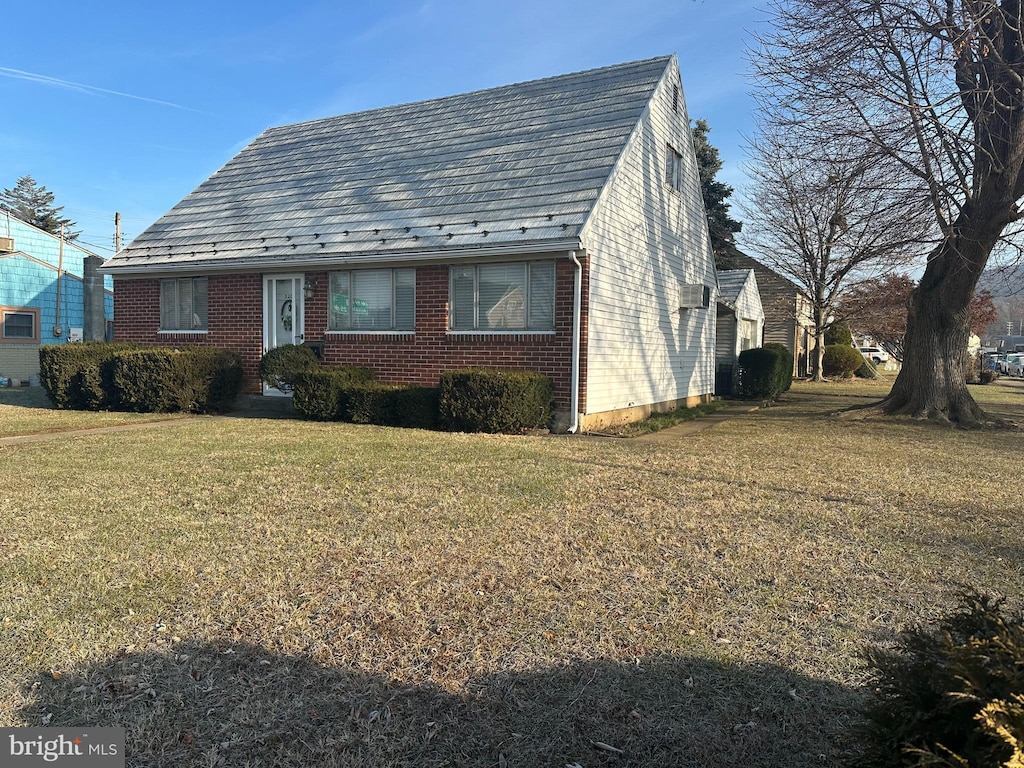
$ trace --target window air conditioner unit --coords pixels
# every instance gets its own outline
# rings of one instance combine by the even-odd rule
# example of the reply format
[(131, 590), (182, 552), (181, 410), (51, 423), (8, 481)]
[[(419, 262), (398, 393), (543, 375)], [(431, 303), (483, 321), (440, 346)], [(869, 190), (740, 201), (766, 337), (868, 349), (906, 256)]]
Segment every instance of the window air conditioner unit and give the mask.
[(710, 306), (710, 288), (702, 284), (679, 284), (679, 307), (681, 310), (697, 308), (706, 308)]
[(9, 251), (14, 251), (14, 239), (9, 237), (0, 237), (0, 252)]

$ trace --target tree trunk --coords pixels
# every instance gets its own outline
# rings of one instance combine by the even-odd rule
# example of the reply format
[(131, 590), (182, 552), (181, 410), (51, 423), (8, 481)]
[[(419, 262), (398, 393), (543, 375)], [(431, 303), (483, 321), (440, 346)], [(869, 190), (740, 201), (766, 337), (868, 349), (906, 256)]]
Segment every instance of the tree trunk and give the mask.
[(963, 362), (969, 336), (970, 303), (991, 249), (977, 238), (958, 237), (944, 240), (932, 254), (920, 284), (910, 295), (903, 365), (889, 396), (875, 407), (890, 415), (902, 415), (952, 422), (965, 427), (976, 426), (988, 419), (968, 391)]

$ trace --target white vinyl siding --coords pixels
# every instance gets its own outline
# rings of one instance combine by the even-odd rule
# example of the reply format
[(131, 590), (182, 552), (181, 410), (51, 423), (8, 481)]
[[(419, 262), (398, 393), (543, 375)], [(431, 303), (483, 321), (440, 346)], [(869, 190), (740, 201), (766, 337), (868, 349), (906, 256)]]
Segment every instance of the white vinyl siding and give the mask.
[[(658, 87), (647, 113), (642, 117), (581, 235), (590, 261), (588, 329), (586, 368), (586, 413), (593, 414), (624, 408), (662, 403), (710, 394), (714, 387), (715, 306), (678, 311), (678, 287), (681, 283), (717, 285), (695, 159), (691, 149), (679, 155), (678, 161), (671, 156), (672, 148), (692, 148), (685, 105), (680, 91), (677, 115), (673, 110), (673, 87), (678, 85), (678, 70), (672, 67)], [(668, 182), (674, 163), (678, 164), (679, 195), (672, 192)]]
[(518, 330), (551, 331), (554, 327), (554, 261), (483, 264), (452, 267), (450, 273), (450, 328), (455, 331)]
[(361, 270), (331, 273), (329, 306), (328, 329), (334, 331), (387, 331), (391, 330), (412, 331), (415, 326), (415, 269), (400, 269)]
[(207, 290), (208, 286), (206, 277), (166, 279), (160, 281), (161, 331), (183, 331), (206, 330), (208, 322), (208, 303)]

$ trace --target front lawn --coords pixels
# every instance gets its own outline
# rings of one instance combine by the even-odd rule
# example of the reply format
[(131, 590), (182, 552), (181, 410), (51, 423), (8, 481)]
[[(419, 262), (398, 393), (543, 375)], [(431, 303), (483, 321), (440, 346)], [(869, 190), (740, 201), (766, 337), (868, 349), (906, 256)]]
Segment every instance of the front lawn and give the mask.
[(115, 412), (63, 411), (54, 409), (42, 387), (0, 388), (0, 438), (39, 433), (112, 426), (173, 418), (179, 418), (182, 414), (152, 414)]
[(908, 422), (832, 421), (825, 416), (852, 398), (796, 396), (789, 403), (731, 417), (711, 429), (673, 442), (467, 435), (265, 419), (195, 419), (173, 426), (0, 448), (0, 725), (122, 725), (128, 730), (129, 765), (438, 766), (839, 766), (849, 758), (864, 676), (857, 652), (949, 607), (960, 584), (970, 584), (1020, 597), (1024, 585), (1018, 511), (1004, 490), (1018, 475), (1020, 434), (1010, 431), (967, 432)]

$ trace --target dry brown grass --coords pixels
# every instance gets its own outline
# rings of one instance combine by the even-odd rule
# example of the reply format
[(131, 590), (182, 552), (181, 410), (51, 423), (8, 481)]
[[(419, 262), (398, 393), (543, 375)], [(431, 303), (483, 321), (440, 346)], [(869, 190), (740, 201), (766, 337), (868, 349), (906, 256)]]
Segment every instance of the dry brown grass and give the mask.
[(129, 765), (620, 766), (839, 766), (847, 759), (861, 691), (860, 647), (943, 610), (961, 583), (1018, 595), (1024, 587), (1018, 513), (1002, 487), (1017, 477), (1020, 435), (1009, 431), (966, 433), (921, 424), (840, 422), (825, 417), (849, 399), (795, 395), (790, 403), (734, 418), (679, 442), (455, 435), (294, 421), (196, 419), (169, 429), (78, 437), (60, 442), (0, 449), (0, 680), (0, 725), (123, 725), (129, 730)]
[(0, 438), (39, 433), (113, 426), (181, 417), (177, 414), (140, 414), (113, 412), (61, 411), (54, 409), (41, 387), (0, 389)]

